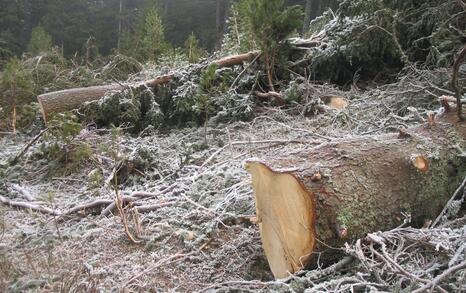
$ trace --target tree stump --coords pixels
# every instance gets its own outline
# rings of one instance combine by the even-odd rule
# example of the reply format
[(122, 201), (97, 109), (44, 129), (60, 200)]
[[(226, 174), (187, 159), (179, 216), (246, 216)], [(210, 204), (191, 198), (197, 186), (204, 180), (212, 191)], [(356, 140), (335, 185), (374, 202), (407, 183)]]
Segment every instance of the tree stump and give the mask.
[(286, 154), (281, 158), (252, 159), (246, 162), (246, 169), (251, 173), (256, 206), (256, 211), (263, 245), (271, 270), (276, 278), (283, 278), (318, 261), (331, 262), (341, 255), (341, 250), (333, 249), (342, 247), (345, 242), (364, 237), (367, 233), (394, 228), (402, 223), (409, 214), (413, 225), (422, 226), (426, 221), (435, 219), (456, 188), (466, 175), (466, 161), (462, 152), (466, 147), (466, 123), (458, 121), (454, 113), (447, 113), (432, 125), (425, 125), (403, 130), (398, 134), (359, 137), (328, 143), (293, 154)]

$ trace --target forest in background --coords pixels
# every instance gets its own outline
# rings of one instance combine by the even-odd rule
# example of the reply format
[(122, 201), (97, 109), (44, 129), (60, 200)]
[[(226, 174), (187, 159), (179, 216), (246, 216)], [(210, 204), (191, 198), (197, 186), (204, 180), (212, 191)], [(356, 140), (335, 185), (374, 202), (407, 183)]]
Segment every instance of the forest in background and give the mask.
[[(33, 30), (40, 26), (51, 36), (53, 45), (62, 48), (65, 56), (69, 57), (76, 53), (84, 54), (86, 43), (91, 41), (97, 52), (105, 56), (119, 52), (119, 45), (121, 41), (129, 41), (128, 36), (137, 32), (140, 27), (146, 11), (155, 5), (163, 21), (166, 40), (172, 47), (182, 47), (190, 35), (194, 34), (199, 40), (199, 46), (209, 51), (219, 47), (226, 26), (225, 22), (228, 17), (230, 7), (234, 0), (94, 0), (20, 0), (16, 1), (0, 0), (0, 59), (13, 55), (18, 56), (27, 51)], [(336, 0), (330, 1), (313, 1), (312, 17), (318, 16), (329, 6), (336, 8)], [(285, 5), (305, 5), (305, 0), (287, 0)]]

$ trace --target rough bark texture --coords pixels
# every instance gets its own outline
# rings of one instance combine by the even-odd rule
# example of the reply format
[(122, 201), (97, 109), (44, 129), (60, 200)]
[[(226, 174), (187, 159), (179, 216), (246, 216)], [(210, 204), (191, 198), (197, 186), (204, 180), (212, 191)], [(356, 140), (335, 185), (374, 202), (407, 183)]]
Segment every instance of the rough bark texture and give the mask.
[[(83, 103), (99, 99), (105, 95), (108, 91), (118, 91), (123, 89), (123, 85), (114, 83), (109, 85), (97, 86), (82, 88), (78, 88), (65, 90), (43, 94), (37, 97), (44, 120), (47, 122), (47, 119), (51, 114), (58, 113), (79, 108)], [(217, 65), (219, 68), (235, 66), (254, 59), (259, 54), (258, 50), (244, 54), (231, 56), (220, 59), (213, 62), (212, 63)], [(168, 83), (173, 79), (173, 75), (169, 74), (144, 82), (147, 86), (152, 87)]]
[[(427, 221), (435, 219), (458, 185), (466, 175), (466, 161), (462, 152), (466, 147), (466, 123), (460, 122), (454, 113), (449, 113), (431, 127), (424, 125), (403, 131), (403, 135), (395, 134), (362, 137), (334, 142), (290, 154), (280, 159), (250, 160), (245, 164), (252, 177), (257, 215), (264, 249), (272, 271), (276, 278), (282, 278), (318, 261), (330, 261), (338, 257), (339, 251), (335, 249), (343, 246), (344, 242), (363, 237), (366, 233), (393, 228), (403, 223), (404, 215), (409, 214), (414, 225), (421, 226)], [(419, 158), (425, 159), (427, 166), (419, 163)]]
[(312, 5), (312, 0), (306, 0), (305, 9), (305, 15), (303, 27), (303, 35), (306, 35), (308, 32), (310, 27), (311, 17), (312, 9), (311, 11)]
[(239, 65), (245, 62), (251, 61), (261, 52), (257, 51), (253, 51), (247, 53), (238, 55), (230, 56), (214, 61), (213, 64), (215, 64), (220, 68), (225, 67), (229, 67), (237, 65)]
[(111, 85), (96, 86), (84, 88), (78, 88), (65, 90), (44, 94), (37, 97), (38, 101), (44, 120), (47, 121), (49, 115), (77, 108), (85, 102), (95, 100), (100, 98), (110, 91), (115, 91), (122, 90), (123, 86), (119, 84), (109, 84)]

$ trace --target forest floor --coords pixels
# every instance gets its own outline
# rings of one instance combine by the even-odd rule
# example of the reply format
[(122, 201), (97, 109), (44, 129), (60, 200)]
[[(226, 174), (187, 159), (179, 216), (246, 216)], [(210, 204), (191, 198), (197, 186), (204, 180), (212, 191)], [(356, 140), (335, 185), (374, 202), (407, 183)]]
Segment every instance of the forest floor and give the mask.
[[(302, 292), (306, 289), (317, 292), (331, 292), (360, 289), (390, 291), (398, 281), (401, 289), (411, 291), (406, 283), (414, 278), (408, 271), (415, 275), (423, 270), (443, 268), (450, 262), (459, 263), (466, 261), (466, 218), (461, 218), (433, 229), (401, 228), (377, 235), (396, 242), (400, 239), (407, 249), (415, 250), (410, 257), (401, 255), (398, 259), (405, 269), (398, 271), (372, 259), (366, 261), (381, 271), (382, 280), (374, 281), (364, 263), (355, 261), (343, 271), (310, 271), (286, 281), (273, 281), (263, 252), (258, 228), (252, 221), (255, 211), (250, 177), (243, 167), (244, 160), (254, 157), (282, 156), (312, 145), (317, 145), (353, 136), (390, 132), (422, 123), (427, 110), (437, 107), (438, 90), (420, 82), (423, 78), (413, 75), (398, 83), (365, 91), (344, 92), (327, 85), (312, 85), (309, 89), (315, 96), (341, 96), (348, 100), (348, 107), (342, 110), (331, 109), (313, 116), (302, 115), (305, 104), (286, 109), (265, 108), (251, 121), (195, 128), (184, 128), (149, 136), (116, 135), (107, 129), (85, 129), (73, 141), (88, 144), (92, 151), (89, 159), (77, 165), (52, 165), (47, 161), (35, 159), (34, 153), (40, 152), (40, 143), (32, 146), (17, 169), (9, 169), (4, 189), (8, 192), (8, 198), (61, 211), (87, 203), (97, 203), (94, 207), (69, 215), (52, 215), (30, 210), (0, 206), (0, 292), (7, 292), (160, 292), (265, 291)], [(105, 183), (118, 163), (114, 157), (142, 160), (145, 170), (128, 169), (126, 173), (120, 170), (117, 190), (120, 196), (137, 198), (120, 212), (116, 208), (105, 215), (101, 214), (115, 198), (116, 192), (111, 180)], [(0, 160), (2, 165), (33, 138), (26, 135), (0, 137)], [(457, 289), (466, 291), (466, 275), (464, 271), (454, 278)], [(352, 243), (346, 249), (349, 256), (369, 248)], [(417, 80), (422, 86), (405, 86), (410, 80)], [(427, 272), (421, 278), (430, 279)], [(137, 241), (131, 241), (128, 232)], [(105, 204), (98, 203), (103, 198)]]

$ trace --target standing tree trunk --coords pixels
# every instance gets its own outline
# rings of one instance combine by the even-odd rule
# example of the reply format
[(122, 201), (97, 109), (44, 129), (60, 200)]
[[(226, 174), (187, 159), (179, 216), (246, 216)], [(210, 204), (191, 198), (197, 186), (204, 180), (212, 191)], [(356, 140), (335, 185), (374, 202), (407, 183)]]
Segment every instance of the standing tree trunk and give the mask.
[(172, 0), (164, 0), (164, 8), (163, 6), (164, 10), (164, 16), (167, 17), (169, 10), (170, 5), (169, 7), (169, 5), (170, 1), (172, 1)]
[(118, 24), (118, 37), (117, 48), (118, 52), (120, 52), (121, 46), (122, 30), (123, 12), (123, 0), (120, 0), (119, 3), (119, 7)]
[(322, 14), (323, 0), (314, 0), (312, 1), (311, 10), (311, 19), (313, 19), (321, 15)]
[(12, 125), (12, 130), (13, 134), (16, 134), (16, 123), (17, 117), (16, 104), (15, 100), (13, 100), (12, 109), (12, 117), (11, 121)]
[(352, 138), (314, 147), (305, 148), (277, 159), (252, 160), (246, 163), (246, 169), (251, 173), (256, 206), (257, 219), (259, 223), (263, 247), (273, 274), (277, 278), (283, 278), (317, 261), (334, 261), (342, 252), (336, 249), (345, 243), (363, 237), (366, 233), (394, 228), (402, 224), (407, 214), (416, 227), (436, 218), (456, 188), (466, 176), (466, 159), (460, 150), (466, 149), (466, 123), (458, 121), (456, 113), (448, 113), (433, 126), (424, 125), (393, 134)]
[(11, 104), (12, 108), (12, 112), (11, 113), (12, 117), (11, 121), (12, 125), (12, 130), (13, 134), (16, 134), (16, 130), (17, 112), (17, 108), (16, 110), (17, 105), (16, 104), (17, 88), (16, 73), (13, 73), (12, 80), (12, 92), (11, 90), (12, 102)]
[(305, 15), (303, 29), (303, 36), (306, 36), (309, 30), (310, 26), (312, 9), (312, 4), (313, 0), (306, 0), (305, 9)]
[(225, 28), (226, 18), (227, 5), (227, 1), (225, 0), (217, 0), (216, 5), (216, 24), (217, 32), (219, 33), (223, 33)]

